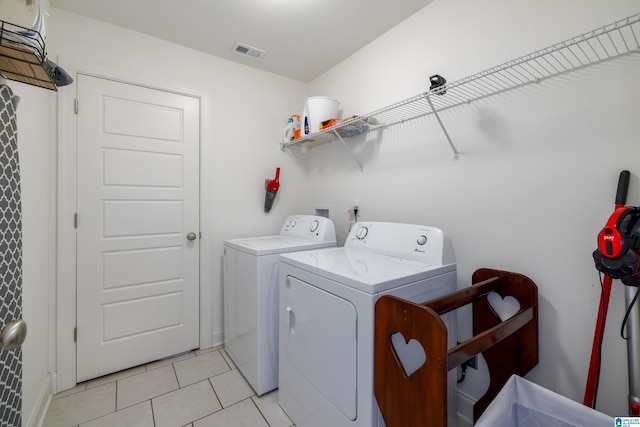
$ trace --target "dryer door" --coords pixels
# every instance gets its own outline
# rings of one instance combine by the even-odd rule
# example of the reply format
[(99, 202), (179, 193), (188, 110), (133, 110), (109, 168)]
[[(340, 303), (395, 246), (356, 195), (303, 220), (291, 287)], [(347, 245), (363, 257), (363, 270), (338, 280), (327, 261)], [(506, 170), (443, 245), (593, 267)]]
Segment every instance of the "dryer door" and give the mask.
[[(280, 387), (285, 389), (285, 394), (296, 396), (301, 407), (312, 413), (314, 405), (318, 409), (325, 406), (322, 402), (328, 402), (340, 411), (348, 420), (355, 420), (357, 415), (356, 401), (357, 393), (356, 385), (357, 377), (357, 313), (355, 307), (348, 301), (288, 275), (285, 286), (281, 290), (284, 294), (281, 300), (285, 303), (281, 308), (281, 356), (284, 350), (284, 356), (281, 361), (281, 378), (287, 378), (285, 385), (281, 382)], [(289, 410), (285, 407), (285, 412), (299, 413), (300, 408)]]

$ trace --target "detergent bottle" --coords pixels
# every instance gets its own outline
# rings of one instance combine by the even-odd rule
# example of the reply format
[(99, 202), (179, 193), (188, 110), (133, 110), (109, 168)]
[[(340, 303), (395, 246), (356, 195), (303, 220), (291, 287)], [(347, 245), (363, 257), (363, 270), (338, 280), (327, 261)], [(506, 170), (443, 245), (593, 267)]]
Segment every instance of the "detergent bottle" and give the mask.
[(285, 143), (289, 142), (294, 139), (294, 120), (291, 116), (288, 120), (287, 125), (284, 130), (283, 141)]
[(292, 141), (292, 140), (300, 138), (301, 134), (300, 121), (300, 115), (292, 115), (288, 120), (286, 128), (285, 126), (283, 139), (285, 143)]
[(299, 139), (301, 136), (301, 123), (300, 116), (298, 115), (292, 115), (291, 117), (293, 120), (293, 139)]

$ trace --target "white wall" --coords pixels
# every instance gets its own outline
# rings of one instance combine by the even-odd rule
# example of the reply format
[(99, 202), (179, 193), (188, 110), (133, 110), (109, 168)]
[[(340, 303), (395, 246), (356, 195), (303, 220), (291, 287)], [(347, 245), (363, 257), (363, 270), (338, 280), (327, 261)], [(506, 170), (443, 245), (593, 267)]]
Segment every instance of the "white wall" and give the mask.
[[(443, 118), (462, 156), (455, 162), (438, 126), (430, 119), (410, 122), (350, 142), (365, 164), (361, 173), (342, 147), (332, 143), (304, 153), (292, 149), (282, 154), (277, 147), (287, 116), (299, 112), (304, 96), (320, 94), (338, 98), (346, 115), (367, 112), (426, 90), (429, 75), (439, 73), (452, 81), (640, 10), (640, 0), (610, 2), (603, 0), (553, 2), (438, 0), (309, 85), (297, 82), (54, 9), (47, 41), (50, 58), (91, 62), (156, 79), (203, 87), (212, 94), (209, 134), (202, 137), (211, 160), (203, 188), (214, 201), (210, 217), (202, 218), (203, 227), (213, 231), (202, 242), (212, 246), (211, 279), (213, 318), (210, 332), (222, 331), (222, 241), (227, 238), (276, 232), (287, 214), (310, 211), (315, 204), (332, 204), (341, 239), (346, 236), (346, 218), (341, 212), (355, 199), (359, 199), (363, 219), (425, 223), (440, 226), (454, 238), (459, 269), (459, 286), (466, 286), (474, 269), (486, 266), (522, 272), (540, 285), (540, 364), (528, 377), (575, 400), (582, 400), (599, 292), (598, 276), (591, 260), (596, 235), (611, 212), (618, 172), (628, 168), (632, 173), (629, 204), (640, 204), (637, 138), (640, 130), (637, 118), (640, 67), (637, 55), (548, 81), (446, 113)], [(24, 415), (27, 420), (49, 370), (56, 370), (54, 357), (47, 363), (44, 354), (54, 354), (55, 334), (47, 344), (42, 332), (49, 329), (45, 319), (57, 320), (45, 299), (55, 294), (51, 266), (55, 209), (48, 203), (54, 195), (56, 112), (49, 92), (15, 84), (16, 92), (23, 97), (19, 119), (25, 205), (25, 319), (30, 323), (30, 335), (25, 346)], [(605, 341), (598, 408), (610, 414), (625, 414), (627, 389), (625, 343), (617, 336), (624, 304), (621, 286), (614, 286)], [(282, 167), (281, 188), (271, 214), (263, 214), (264, 180), (271, 177), (276, 166)], [(465, 385), (473, 393), (481, 376), (469, 371)], [(74, 91), (74, 85), (59, 90)]]
[[(359, 199), (361, 219), (422, 223), (441, 227), (451, 235), (457, 255), (460, 288), (469, 285), (472, 271), (484, 266), (524, 273), (539, 285), (540, 363), (529, 375), (531, 380), (580, 402), (584, 392), (600, 290), (599, 278), (590, 254), (596, 249), (596, 237), (612, 211), (619, 171), (627, 168), (632, 174), (628, 204), (637, 205), (640, 200), (639, 98), (640, 54), (572, 73), (443, 113), (443, 120), (461, 155), (457, 162), (434, 118), (419, 119), (348, 141), (365, 166), (362, 173), (340, 144), (323, 145), (307, 152), (312, 201), (332, 204), (342, 211), (355, 199)], [(313, 82), (309, 94), (335, 97), (346, 115), (363, 114), (428, 90), (430, 74), (441, 74), (451, 82), (640, 11), (640, 1), (579, 1), (437, 0)], [(623, 286), (615, 281), (605, 337), (597, 408), (611, 415), (627, 413), (626, 342), (618, 336), (624, 310)], [(481, 372), (469, 371), (461, 389), (478, 397), (488, 385)], [(469, 338), (468, 313), (462, 317), (461, 338)], [(342, 216), (339, 235), (343, 240), (346, 233), (346, 215)]]

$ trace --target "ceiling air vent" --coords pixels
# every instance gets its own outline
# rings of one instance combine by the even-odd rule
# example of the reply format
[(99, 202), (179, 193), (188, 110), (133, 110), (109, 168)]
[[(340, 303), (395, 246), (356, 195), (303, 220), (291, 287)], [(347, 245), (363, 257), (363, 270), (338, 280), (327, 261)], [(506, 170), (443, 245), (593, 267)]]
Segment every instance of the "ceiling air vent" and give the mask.
[(242, 43), (236, 42), (233, 47), (232, 51), (238, 54), (252, 57), (258, 59), (262, 58), (262, 56), (266, 53), (265, 51)]

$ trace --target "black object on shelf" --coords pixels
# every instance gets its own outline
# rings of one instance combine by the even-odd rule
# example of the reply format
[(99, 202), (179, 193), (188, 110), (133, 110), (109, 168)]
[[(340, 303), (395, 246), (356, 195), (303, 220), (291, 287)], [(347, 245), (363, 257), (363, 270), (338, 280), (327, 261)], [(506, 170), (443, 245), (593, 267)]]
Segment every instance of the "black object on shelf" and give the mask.
[[(444, 87), (446, 83), (446, 79), (443, 77), (439, 75), (433, 75), (429, 78), (431, 83), (430, 90), (432, 91), (437, 95), (442, 95), (446, 94), (446, 88)], [(441, 88), (443, 89), (438, 90), (436, 89)]]

